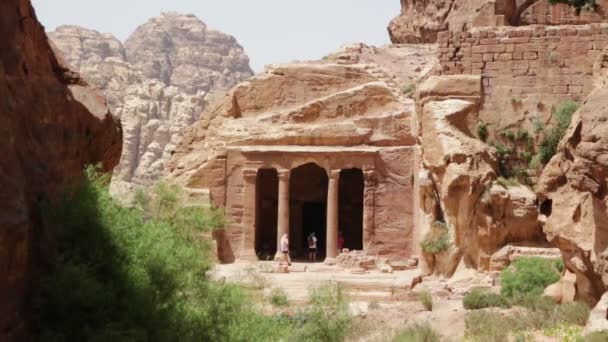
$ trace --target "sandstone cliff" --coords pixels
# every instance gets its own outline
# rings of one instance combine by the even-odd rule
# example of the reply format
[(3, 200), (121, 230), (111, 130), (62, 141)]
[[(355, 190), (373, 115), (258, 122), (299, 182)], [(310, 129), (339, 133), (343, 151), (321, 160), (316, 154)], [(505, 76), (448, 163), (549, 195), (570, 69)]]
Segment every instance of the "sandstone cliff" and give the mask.
[(106, 171), (110, 171), (118, 162), (121, 150), (121, 128), (119, 123), (111, 114), (99, 96), (89, 88), (85, 82), (58, 62), (49, 45), (45, 34), (28, 0), (7, 0), (0, 3), (0, 81), (0, 213), (0, 341), (24, 340), (24, 303), (35, 265), (49, 233), (41, 219), (38, 207), (39, 202), (52, 197), (54, 192), (80, 176), (85, 165), (101, 162)]
[[(472, 75), (433, 77), (420, 86), (417, 93), (418, 133), (421, 150), (421, 163), (417, 181), (421, 212), (416, 221), (419, 234), (417, 241), (422, 244), (423, 274), (433, 273), (450, 277), (459, 265), (486, 271), (490, 269), (492, 256), (508, 243), (537, 243), (543, 241), (542, 226), (538, 219), (535, 192), (522, 185), (504, 185), (496, 182), (499, 174), (497, 150), (475, 137), (469, 127), (478, 120), (482, 96), (481, 77)], [(443, 237), (445, 242), (443, 247), (436, 243)], [(429, 243), (430, 248), (425, 248), (424, 243)]]
[(162, 176), (166, 161), (177, 144), (184, 130), (198, 120), (209, 100), (224, 93), (237, 83), (252, 75), (248, 58), (233, 37), (209, 29), (196, 16), (164, 13), (139, 27), (123, 44), (113, 36), (74, 26), (63, 26), (48, 35), (70, 64), (94, 85), (105, 93), (110, 107), (122, 120), (125, 132), (123, 152), (119, 166), (115, 170), (112, 187), (115, 193), (130, 189), (134, 184), (148, 185)]
[(608, 1), (604, 0), (597, 1), (598, 7), (596, 11), (580, 10), (566, 4), (550, 4), (549, 0), (431, 0), (401, 0), (402, 9), (401, 14), (392, 20), (388, 28), (392, 42), (396, 44), (409, 43), (433, 43), (437, 41), (437, 34), (442, 31), (464, 31), (474, 27), (501, 26), (511, 26), (541, 24), (554, 25), (596, 23), (605, 20)]
[(540, 180), (539, 189), (544, 199), (541, 205), (541, 212), (547, 221), (544, 230), (549, 240), (560, 248), (567, 268), (576, 275), (577, 298), (594, 305), (608, 288), (608, 197), (606, 192), (608, 175), (608, 161), (606, 152), (608, 148), (608, 122), (606, 121), (608, 92), (606, 85), (606, 63), (608, 59), (606, 51), (597, 60), (594, 74), (598, 87), (590, 94), (574, 117), (566, 134), (559, 145), (558, 152), (544, 169)]

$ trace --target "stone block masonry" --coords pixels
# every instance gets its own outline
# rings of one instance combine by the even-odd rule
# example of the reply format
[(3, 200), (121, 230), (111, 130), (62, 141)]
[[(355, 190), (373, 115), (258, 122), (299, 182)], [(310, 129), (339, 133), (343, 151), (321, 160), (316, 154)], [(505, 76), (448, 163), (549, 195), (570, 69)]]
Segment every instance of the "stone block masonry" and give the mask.
[[(554, 104), (569, 99), (581, 102), (593, 88), (593, 63), (608, 44), (608, 24), (586, 24), (588, 25), (503, 27), (477, 28), (467, 32), (442, 32), (438, 35), (440, 64), (443, 74), (482, 74), (484, 98), (483, 112), (502, 112), (502, 118), (485, 115), (490, 121), (501, 122), (510, 113), (515, 118), (521, 119), (523, 112), (539, 111), (543, 117)], [(508, 107), (516, 107), (529, 99), (535, 99), (525, 104), (526, 108), (517, 109)]]

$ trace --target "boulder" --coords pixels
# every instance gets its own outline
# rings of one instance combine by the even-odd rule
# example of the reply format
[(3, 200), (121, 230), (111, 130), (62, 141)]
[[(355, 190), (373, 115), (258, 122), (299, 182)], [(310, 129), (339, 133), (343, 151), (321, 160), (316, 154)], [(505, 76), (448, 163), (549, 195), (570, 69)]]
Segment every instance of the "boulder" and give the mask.
[(601, 297), (593, 309), (592, 309), (586, 325), (584, 331), (584, 335), (590, 334), (596, 332), (608, 331), (608, 291), (601, 296)]
[(441, 250), (433, 253), (423, 252), (422, 274), (435, 273), (450, 277), (461, 261), (465, 266), (481, 270), (489, 270), (491, 256), (504, 245), (515, 242), (542, 241), (542, 225), (538, 218), (538, 209), (536, 205), (536, 193), (523, 185), (506, 187), (496, 183), (498, 172), (497, 154), (495, 149), (475, 137), (471, 132), (477, 120), (481, 91), (481, 79), (476, 75), (432, 77), (419, 87), (417, 94), (418, 125), (422, 154), (422, 167), (418, 179), (420, 195), (419, 230), (417, 235), (423, 240), (434, 233), (441, 226), (449, 238), (449, 243)]
[(0, 2), (0, 68), (0, 295), (0, 341), (28, 341), (25, 304), (33, 287), (39, 284), (38, 278), (42, 269), (52, 258), (52, 243), (57, 227), (50, 227), (40, 213), (40, 203), (55, 200), (58, 193), (81, 179), (85, 165), (102, 163), (103, 171), (110, 172), (118, 162), (121, 151), (122, 132), (120, 122), (111, 114), (102, 98), (76, 73), (67, 68), (54, 54), (29, 0), (8, 0)]
[(608, 287), (608, 196), (606, 192), (608, 173), (608, 124), (606, 110), (608, 106), (608, 87), (600, 86), (592, 92), (572, 119), (571, 123), (554, 156), (543, 171), (539, 181), (538, 190), (541, 197), (540, 211), (546, 222), (544, 229), (547, 239), (560, 249), (567, 269), (576, 275), (577, 298), (594, 306)]

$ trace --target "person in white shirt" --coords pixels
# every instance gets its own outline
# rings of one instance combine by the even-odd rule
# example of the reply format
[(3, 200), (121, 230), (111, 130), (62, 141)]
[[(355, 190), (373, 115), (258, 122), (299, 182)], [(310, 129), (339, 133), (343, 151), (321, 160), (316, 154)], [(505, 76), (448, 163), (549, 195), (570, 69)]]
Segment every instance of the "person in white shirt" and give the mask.
[(289, 254), (289, 241), (288, 236), (289, 235), (285, 234), (281, 237), (280, 245), (281, 247), (281, 251), (283, 255), (284, 260), (288, 263), (289, 267), (291, 264), (291, 260)]
[(308, 241), (307, 239), (308, 244), (309, 254), (309, 261), (312, 262), (316, 262), (317, 244), (317, 239), (314, 232), (308, 236)]

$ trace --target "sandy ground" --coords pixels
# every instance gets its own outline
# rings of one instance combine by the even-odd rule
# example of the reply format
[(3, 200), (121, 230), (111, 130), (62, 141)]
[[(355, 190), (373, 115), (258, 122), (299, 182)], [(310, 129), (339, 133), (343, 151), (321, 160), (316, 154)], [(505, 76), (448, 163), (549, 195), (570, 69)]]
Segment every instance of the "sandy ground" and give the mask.
[[(375, 270), (362, 274), (354, 274), (349, 270), (334, 266), (327, 266), (320, 263), (314, 264), (294, 262), (290, 268), (290, 273), (269, 273), (276, 264), (272, 262), (239, 262), (226, 265), (218, 265), (211, 273), (215, 279), (247, 285), (257, 288), (260, 301), (275, 287), (281, 287), (287, 295), (291, 305), (300, 305), (306, 302), (309, 290), (326, 282), (335, 282), (342, 285), (350, 299), (351, 312), (356, 316), (352, 341), (386, 341), (397, 330), (410, 323), (419, 322), (427, 322), (445, 337), (453, 341), (461, 340), (465, 329), (464, 320), (466, 312), (462, 306), (461, 297), (451, 299), (444, 287), (447, 281), (431, 279), (420, 285), (413, 291), (409, 288), (414, 278), (418, 276), (418, 270), (396, 271), (392, 273), (383, 273)], [(427, 311), (417, 299), (420, 288), (426, 288), (435, 293), (432, 311)]]

